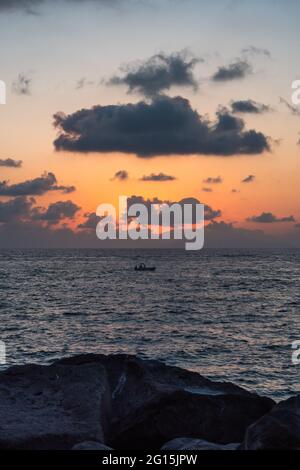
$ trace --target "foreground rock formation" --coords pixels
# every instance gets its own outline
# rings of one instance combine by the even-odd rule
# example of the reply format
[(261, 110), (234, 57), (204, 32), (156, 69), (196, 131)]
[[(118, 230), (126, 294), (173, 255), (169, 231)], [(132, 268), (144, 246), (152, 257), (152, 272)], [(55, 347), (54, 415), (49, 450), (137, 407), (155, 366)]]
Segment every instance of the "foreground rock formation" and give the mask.
[[(266, 423), (270, 421), (277, 408), (272, 400), (247, 391), (231, 383), (213, 382), (196, 373), (165, 365), (157, 361), (146, 361), (129, 355), (81, 355), (57, 361), (50, 366), (32, 365), (14, 367), (0, 374), (0, 448), (29, 449), (71, 449), (81, 443), (94, 442), (116, 449), (159, 449), (165, 445), (171, 445), (170, 449), (203, 448), (219, 448), (230, 443), (232, 449), (237, 447), (236, 443), (244, 442), (244, 448), (261, 448), (257, 434), (266, 433)], [(293, 423), (299, 419), (299, 399), (292, 405), (287, 406), (293, 409)], [(281, 411), (286, 415), (285, 430), (289, 429), (289, 411)], [(290, 429), (293, 434), (300, 429), (296, 425)], [(299, 445), (296, 438), (292, 445)], [(282, 426), (278, 431), (282, 434)]]
[(244, 442), (243, 443), (243, 449), (250, 450), (290, 449), (300, 449), (300, 395), (282, 402), (273, 408), (272, 411), (263, 417), (247, 429)]

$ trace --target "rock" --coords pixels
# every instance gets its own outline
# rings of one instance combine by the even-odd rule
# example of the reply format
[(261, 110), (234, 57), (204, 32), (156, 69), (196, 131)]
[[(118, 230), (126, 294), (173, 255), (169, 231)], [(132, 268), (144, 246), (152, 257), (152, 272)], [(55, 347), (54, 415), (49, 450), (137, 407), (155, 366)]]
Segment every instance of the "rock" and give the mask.
[(108, 444), (117, 449), (159, 449), (164, 443), (183, 435), (190, 438), (202, 439), (220, 444), (226, 444), (243, 441), (245, 432), (249, 425), (271, 410), (275, 404), (271, 399), (258, 396), (230, 383), (213, 382), (196, 373), (187, 371), (176, 367), (167, 366), (157, 361), (140, 359), (132, 356), (124, 355), (105, 356), (101, 355), (84, 355), (62, 360), (61, 364), (78, 365), (93, 361), (102, 364), (106, 369), (112, 392), (112, 421)]
[(14, 367), (0, 373), (0, 449), (70, 449), (76, 443), (91, 440), (103, 442), (110, 416), (110, 399), (111, 395), (105, 370), (100, 363), (93, 362), (74, 366), (70, 365), (54, 364), (50, 366), (31, 365)]
[(164, 445), (160, 450), (214, 450), (212, 451), (219, 450), (237, 450), (240, 445), (239, 443), (226, 444), (224, 445), (212, 443), (204, 440), (199, 439), (183, 438), (179, 438), (172, 440)]
[(75, 446), (73, 446), (72, 450), (87, 450), (106, 451), (113, 450), (112, 448), (108, 447), (103, 444), (99, 442), (93, 441), (87, 441), (76, 444)]
[(264, 449), (269, 450), (275, 449), (300, 450), (300, 395), (298, 395), (280, 403), (275, 407), (271, 411), (249, 427), (246, 432), (245, 438), (241, 448), (248, 450), (260, 450)]

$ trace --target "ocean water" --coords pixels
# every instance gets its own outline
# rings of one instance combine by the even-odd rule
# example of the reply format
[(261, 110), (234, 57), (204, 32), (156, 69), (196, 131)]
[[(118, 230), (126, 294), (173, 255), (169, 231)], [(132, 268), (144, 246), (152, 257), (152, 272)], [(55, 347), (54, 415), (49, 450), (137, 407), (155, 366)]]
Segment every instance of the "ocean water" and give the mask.
[[(28, 250), (24, 251), (0, 251), (0, 340), (6, 343), (7, 364), (46, 363), (64, 356), (86, 352), (116, 353), (124, 352), (162, 360), (170, 364), (194, 370), (214, 380), (227, 380), (279, 400), (300, 392), (300, 365), (292, 365), (292, 341), (300, 340), (300, 251), (265, 252), (261, 251), (229, 250), (190, 252), (166, 250), (137, 251), (61, 250)], [(134, 272), (134, 265), (140, 262), (156, 265), (156, 273)]]

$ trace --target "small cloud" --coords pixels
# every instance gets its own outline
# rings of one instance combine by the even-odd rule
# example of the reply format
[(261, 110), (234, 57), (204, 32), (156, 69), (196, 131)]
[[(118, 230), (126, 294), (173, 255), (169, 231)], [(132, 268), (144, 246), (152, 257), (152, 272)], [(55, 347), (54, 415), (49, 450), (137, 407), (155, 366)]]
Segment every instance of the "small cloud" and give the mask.
[(239, 193), (240, 191), (234, 188), (230, 191), (233, 193)]
[(69, 201), (60, 201), (50, 204), (46, 210), (41, 210), (40, 208), (36, 208), (33, 212), (32, 219), (38, 221), (42, 221), (46, 222), (50, 225), (54, 225), (59, 223), (61, 221), (67, 219), (73, 219), (76, 214), (81, 208), (77, 205), (72, 202), (73, 201), (67, 200)]
[(141, 178), (139, 179), (142, 181), (149, 182), (151, 181), (156, 182), (160, 182), (173, 181), (177, 179), (173, 176), (162, 173), (156, 174), (153, 173), (149, 175), (145, 175)]
[(20, 168), (22, 165), (22, 161), (20, 160), (15, 160), (11, 158), (6, 158), (8, 159), (0, 159), (0, 167), (18, 168)]
[(227, 66), (220, 66), (217, 71), (212, 77), (212, 80), (216, 82), (224, 82), (243, 79), (247, 76), (253, 73), (252, 65), (246, 60), (239, 59), (232, 63)]
[(128, 180), (129, 176), (128, 172), (125, 170), (120, 170), (118, 171), (117, 171), (112, 179), (113, 180), (125, 181)]
[(210, 193), (214, 191), (210, 188), (204, 187), (202, 189), (203, 192)]
[(31, 89), (32, 79), (24, 74), (19, 74), (17, 78), (13, 83), (12, 86), (12, 90), (15, 94), (20, 95), (31, 95)]
[(266, 58), (271, 59), (272, 57), (271, 53), (268, 49), (254, 46), (252, 45), (242, 49), (242, 55), (249, 56), (262, 56)]
[(220, 184), (224, 181), (223, 180), (220, 176), (216, 177), (209, 177), (203, 180), (203, 183), (208, 184)]
[(250, 183), (254, 182), (255, 178), (256, 179), (255, 175), (250, 175), (246, 177), (242, 180), (242, 183)]
[(255, 100), (247, 99), (249, 100), (244, 100), (232, 101), (231, 103), (232, 111), (235, 113), (240, 113), (259, 114), (263, 114), (263, 113), (271, 111), (272, 109), (270, 106), (260, 103), (253, 101)]
[(123, 74), (120, 76), (114, 76), (106, 83), (109, 85), (127, 85), (129, 93), (133, 92), (137, 92), (149, 97), (152, 97), (164, 91), (168, 90), (173, 86), (187, 86), (197, 89), (197, 82), (193, 74), (193, 68), (200, 60), (192, 56), (187, 50), (167, 55), (163, 53), (156, 54), (144, 61), (139, 61), (134, 64), (130, 64), (123, 67)]
[(291, 222), (295, 222), (295, 220), (294, 216), (290, 216), (279, 218), (273, 214), (268, 212), (263, 212), (263, 213), (257, 216), (253, 216), (247, 219), (247, 221), (257, 223), (262, 223), (267, 224), (274, 223)]
[(93, 81), (86, 79), (88, 78), (82, 77), (84, 78), (79, 79), (76, 84), (75, 88), (78, 90), (82, 89), (89, 86), (91, 86), (95, 83)]
[(52, 172), (48, 172), (39, 177), (29, 180), (15, 184), (10, 185), (7, 181), (0, 181), (0, 196), (7, 196), (11, 197), (24, 196), (37, 196), (42, 195), (50, 191), (62, 191), (65, 195), (75, 191), (77, 189), (73, 186), (69, 186), (57, 185), (57, 181), (55, 176)]

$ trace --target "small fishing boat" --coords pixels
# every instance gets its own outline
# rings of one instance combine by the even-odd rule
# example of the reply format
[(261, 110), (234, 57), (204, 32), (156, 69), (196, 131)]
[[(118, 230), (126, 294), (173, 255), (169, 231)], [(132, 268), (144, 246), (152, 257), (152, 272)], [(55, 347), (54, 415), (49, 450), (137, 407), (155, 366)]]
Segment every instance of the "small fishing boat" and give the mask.
[(148, 267), (143, 263), (140, 264), (135, 266), (135, 271), (150, 271), (152, 272), (156, 270), (156, 267)]

